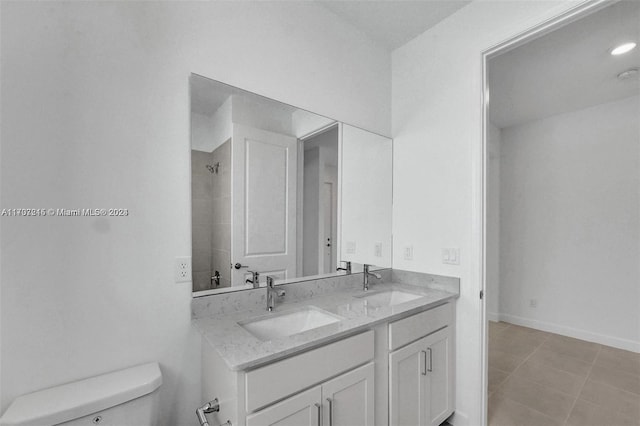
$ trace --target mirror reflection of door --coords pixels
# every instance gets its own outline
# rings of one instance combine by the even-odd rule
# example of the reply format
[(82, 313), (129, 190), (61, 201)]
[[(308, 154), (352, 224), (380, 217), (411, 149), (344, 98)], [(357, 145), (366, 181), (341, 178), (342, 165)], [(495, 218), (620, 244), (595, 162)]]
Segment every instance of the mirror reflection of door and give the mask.
[(297, 170), (297, 139), (291, 136), (242, 125), (233, 124), (232, 151), (233, 174), (232, 187), (232, 229), (231, 247), (233, 264), (240, 263), (240, 268), (232, 268), (233, 283), (243, 283), (252, 277), (250, 271), (257, 271), (264, 277), (268, 275), (283, 279), (296, 276), (296, 222)]

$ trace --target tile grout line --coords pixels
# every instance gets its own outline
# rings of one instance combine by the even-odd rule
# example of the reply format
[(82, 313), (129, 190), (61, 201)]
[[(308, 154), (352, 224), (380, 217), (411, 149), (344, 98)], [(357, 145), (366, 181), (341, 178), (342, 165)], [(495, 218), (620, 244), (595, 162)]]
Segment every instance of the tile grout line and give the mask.
[[(494, 392), (494, 393), (499, 391), (501, 386), (508, 381), (515, 372), (519, 369), (539, 350), (550, 337), (552, 334), (545, 332), (546, 334), (545, 338), (541, 342), (526, 358), (516, 367)], [(528, 409), (536, 412), (552, 420), (556, 420), (546, 413), (538, 410), (524, 403), (514, 400), (510, 398), (506, 395), (504, 395), (505, 398), (512, 402), (520, 405)]]
[[(590, 367), (585, 376), (583, 383), (575, 397), (562, 391), (555, 389), (559, 392), (573, 398), (573, 403), (563, 423), (558, 423), (566, 426), (566, 424), (585, 385), (600, 353), (602, 346), (599, 345), (596, 355), (591, 363)], [(536, 352), (540, 350), (551, 337), (554, 333), (546, 333), (545, 338), (535, 348), (529, 355), (525, 357), (521, 363), (505, 378), (498, 387), (491, 395), (498, 393), (502, 387)], [(545, 416), (550, 419), (555, 421), (556, 419), (547, 414), (527, 405), (527, 404), (514, 400), (503, 394), (505, 398), (512, 402), (520, 405), (537, 412)], [(566, 372), (570, 374), (575, 374), (573, 373)]]
[[(636, 393), (627, 390), (608, 383), (603, 382), (591, 379), (595, 383), (608, 387), (612, 388), (618, 391), (634, 394)], [(617, 415), (627, 418), (630, 417), (620, 408), (615, 411)], [(600, 349), (596, 355), (593, 366), (594, 368), (600, 356), (602, 348), (606, 345), (600, 345)], [(593, 405), (599, 406), (602, 404), (592, 401), (586, 401)], [(637, 425), (640, 426), (640, 423)], [(589, 373), (591, 373), (591, 369), (590, 371)]]
[(546, 413), (538, 410), (538, 409), (531, 407), (524, 403), (512, 399), (507, 396), (503, 397), (512, 403), (519, 405), (526, 408), (527, 409), (535, 412), (553, 421), (555, 421), (555, 419)]
[(529, 360), (544, 344), (549, 338), (550, 336), (551, 335), (547, 334), (544, 340), (542, 340), (540, 344), (535, 347), (535, 348), (529, 355), (525, 357), (521, 363), (517, 365), (517, 367), (512, 371), (510, 375), (513, 374)]
[[(500, 395), (511, 402), (540, 414), (552, 421), (563, 422), (556, 424), (567, 426), (570, 418), (576, 407), (586, 386), (587, 381), (589, 381), (599, 359), (603, 356), (606, 345), (597, 345), (597, 349), (591, 362), (587, 364), (588, 368), (584, 375), (582, 384), (576, 383), (579, 387), (575, 396), (558, 389), (554, 390), (573, 398), (568, 401), (571, 405), (563, 421), (561, 418), (553, 417), (546, 413), (529, 406), (526, 403), (511, 399), (503, 393), (505, 383), (514, 378), (519, 370), (537, 353), (545, 346), (545, 343), (550, 341), (555, 334), (547, 332), (541, 340), (528, 355), (523, 358), (510, 373), (499, 369), (502, 373), (506, 373), (505, 379), (498, 383), (495, 391), (488, 396)], [(618, 407), (618, 409), (611, 413), (631, 421), (635, 425), (633, 418), (628, 415), (623, 409)], [(514, 329), (515, 327), (508, 325), (494, 335), (499, 338), (504, 337), (508, 329)], [(618, 387), (602, 382), (602, 384), (620, 391), (634, 393)], [(561, 368), (560, 370), (579, 379), (581, 375), (575, 373)], [(581, 358), (565, 355), (569, 358), (576, 359)], [(601, 404), (595, 403), (596, 407)], [(640, 426), (639, 422), (636, 426)], [(534, 384), (537, 381), (533, 380)]]
[[(509, 381), (516, 371), (530, 359), (543, 345), (546, 342), (550, 335), (548, 333), (538, 346), (536, 346), (534, 350), (519, 363), (507, 376), (497, 387), (491, 394), (491, 395), (495, 394), (500, 391), (503, 385), (508, 381)], [(510, 401), (518, 403), (528, 408), (538, 412), (550, 418), (547, 414), (541, 412), (525, 404), (519, 402), (512, 399), (507, 396), (504, 397), (510, 400)]]
[(564, 420), (563, 425), (566, 426), (569, 419), (574, 409), (581, 394), (584, 389), (595, 364), (602, 349), (602, 345), (598, 345), (598, 351), (596, 354), (586, 375), (582, 385), (580, 388), (566, 417)]

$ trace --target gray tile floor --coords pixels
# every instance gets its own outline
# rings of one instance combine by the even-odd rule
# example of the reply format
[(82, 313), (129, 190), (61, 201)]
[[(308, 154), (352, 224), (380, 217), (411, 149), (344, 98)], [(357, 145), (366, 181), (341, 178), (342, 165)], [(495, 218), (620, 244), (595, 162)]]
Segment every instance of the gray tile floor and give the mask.
[(640, 354), (502, 322), (489, 322), (489, 396), (488, 417), (490, 426), (640, 426)]

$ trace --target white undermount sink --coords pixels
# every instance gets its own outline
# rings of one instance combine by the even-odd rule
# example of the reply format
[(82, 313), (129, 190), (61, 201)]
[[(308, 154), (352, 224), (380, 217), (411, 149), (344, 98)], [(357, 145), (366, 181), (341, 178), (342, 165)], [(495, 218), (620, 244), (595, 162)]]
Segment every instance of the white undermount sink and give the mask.
[(357, 296), (357, 297), (367, 301), (367, 304), (379, 307), (390, 306), (396, 305), (423, 297), (422, 295), (412, 293), (399, 290), (386, 290), (367, 295)]
[(301, 309), (290, 312), (268, 316), (241, 322), (238, 324), (259, 339), (265, 341), (277, 338), (286, 337), (333, 323), (341, 321), (343, 318), (320, 309), (313, 306), (308, 306)]

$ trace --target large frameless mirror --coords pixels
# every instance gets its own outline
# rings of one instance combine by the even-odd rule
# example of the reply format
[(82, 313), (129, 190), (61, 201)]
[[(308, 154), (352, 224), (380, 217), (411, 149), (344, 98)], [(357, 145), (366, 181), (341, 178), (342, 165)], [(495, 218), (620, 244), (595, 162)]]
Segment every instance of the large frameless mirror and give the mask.
[(193, 291), (203, 296), (212, 292), (248, 289), (264, 283), (268, 275), (281, 282), (336, 273), (341, 261), (351, 261), (355, 270), (365, 263), (381, 267), (391, 267), (392, 140), (388, 138), (197, 75), (192, 74), (190, 79), (191, 107), (192, 247)]

